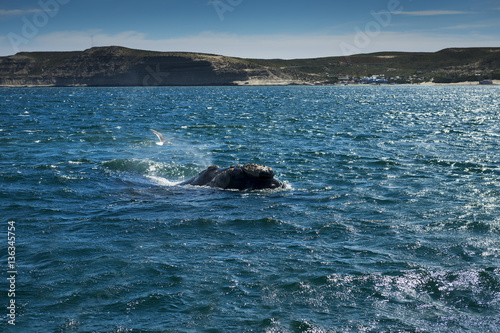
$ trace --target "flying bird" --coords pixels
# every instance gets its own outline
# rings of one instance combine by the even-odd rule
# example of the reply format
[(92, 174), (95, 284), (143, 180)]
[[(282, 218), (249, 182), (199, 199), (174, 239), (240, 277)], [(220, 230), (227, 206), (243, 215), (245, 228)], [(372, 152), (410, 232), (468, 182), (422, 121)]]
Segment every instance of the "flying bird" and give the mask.
[(160, 142), (156, 142), (157, 145), (171, 144), (170, 141), (171, 139), (172, 141), (173, 137), (167, 140), (165, 140), (164, 136), (160, 133), (152, 129), (149, 129), (159, 138)]

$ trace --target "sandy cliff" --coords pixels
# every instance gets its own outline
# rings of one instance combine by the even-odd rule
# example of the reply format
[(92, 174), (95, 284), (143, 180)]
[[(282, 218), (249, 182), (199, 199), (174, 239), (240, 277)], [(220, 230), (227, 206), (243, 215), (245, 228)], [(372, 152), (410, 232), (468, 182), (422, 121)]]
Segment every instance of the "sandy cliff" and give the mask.
[(286, 73), (275, 68), (254, 64), (245, 60), (215, 55), (192, 53), (171, 53), (134, 50), (121, 47), (98, 47), (79, 52), (41, 52), (19, 53), (13, 56), (0, 58), (0, 86), (123, 86), (214, 85), (261, 84), (299, 84), (310, 83), (311, 79), (306, 75), (290, 72)]

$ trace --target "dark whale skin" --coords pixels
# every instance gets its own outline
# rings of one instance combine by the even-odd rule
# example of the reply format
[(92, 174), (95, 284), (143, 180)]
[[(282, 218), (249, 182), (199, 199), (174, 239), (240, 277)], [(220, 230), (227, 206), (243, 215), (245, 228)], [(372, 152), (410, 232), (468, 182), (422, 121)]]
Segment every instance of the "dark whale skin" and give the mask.
[(188, 180), (181, 183), (180, 185), (185, 185), (206, 186), (227, 189), (245, 190), (264, 189), (269, 189), (284, 188), (285, 186), (282, 182), (275, 178), (273, 168), (257, 164), (249, 163), (251, 164), (232, 166), (225, 168), (220, 168), (216, 165), (209, 166), (207, 169), (201, 172), (196, 176)]

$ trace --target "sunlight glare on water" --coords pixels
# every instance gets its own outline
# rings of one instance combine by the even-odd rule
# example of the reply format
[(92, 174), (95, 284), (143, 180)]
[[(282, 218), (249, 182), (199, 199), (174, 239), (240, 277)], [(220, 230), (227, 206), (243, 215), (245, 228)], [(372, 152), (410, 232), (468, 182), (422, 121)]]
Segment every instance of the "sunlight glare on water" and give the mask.
[[(500, 133), (499, 87), (350, 86), (346, 87), (181, 87), (125, 88), (0, 88), (0, 192), (4, 225), (15, 220), (17, 236), (18, 286), (17, 331), (109, 332), (138, 331), (192, 332), (196, 331), (323, 332), (437, 331), (470, 332), (492, 332), (500, 330)], [(288, 187), (280, 190), (232, 191), (178, 184), (213, 164), (223, 167), (247, 163), (268, 164)], [(151, 128), (172, 139), (170, 144), (159, 146)]]

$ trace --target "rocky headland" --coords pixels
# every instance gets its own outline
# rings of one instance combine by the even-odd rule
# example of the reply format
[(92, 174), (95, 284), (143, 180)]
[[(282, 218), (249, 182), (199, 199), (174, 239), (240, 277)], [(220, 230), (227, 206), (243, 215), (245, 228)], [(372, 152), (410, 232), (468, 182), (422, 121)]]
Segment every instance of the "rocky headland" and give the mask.
[(314, 85), (342, 83), (368, 83), (372, 77), (375, 82), (394, 83), (452, 83), (465, 81), (476, 82), (487, 79), (494, 81), (500, 79), (500, 48), (453, 48), (430, 53), (402, 52), (387, 52), (336, 57), (285, 60), (279, 59), (246, 59), (209, 54), (180, 52), (161, 52), (138, 50), (115, 46), (108, 47), (95, 47), (84, 51), (64, 52), (23, 52), (10, 56), (0, 58), (0, 86), (192, 86), (229, 85)]
[(276, 84), (282, 85), (293, 84), (311, 84), (314, 80), (310, 75), (291, 70), (281, 70), (272, 66), (260, 65), (248, 60), (209, 54), (174, 52), (158, 52), (137, 50), (120, 47), (95, 47), (81, 52), (22, 52), (12, 56), (0, 57), (0, 86), (172, 86), (215, 85)]

